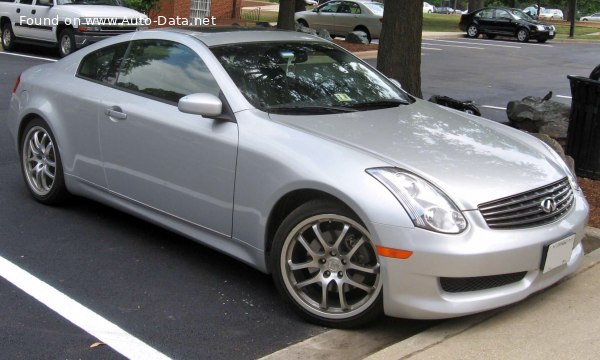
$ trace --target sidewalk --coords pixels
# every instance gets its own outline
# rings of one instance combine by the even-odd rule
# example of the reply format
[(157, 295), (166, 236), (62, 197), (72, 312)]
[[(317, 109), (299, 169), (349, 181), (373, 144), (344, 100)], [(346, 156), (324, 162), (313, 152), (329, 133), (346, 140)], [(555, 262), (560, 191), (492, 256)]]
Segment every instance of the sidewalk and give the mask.
[(458, 321), (446, 322), (393, 345), (366, 358), (370, 360), (390, 360), (411, 358), (411, 360), (434, 359), (545, 359), (598, 359), (600, 352), (600, 248), (586, 255), (582, 267), (574, 274), (558, 285), (510, 307), (467, 317)]

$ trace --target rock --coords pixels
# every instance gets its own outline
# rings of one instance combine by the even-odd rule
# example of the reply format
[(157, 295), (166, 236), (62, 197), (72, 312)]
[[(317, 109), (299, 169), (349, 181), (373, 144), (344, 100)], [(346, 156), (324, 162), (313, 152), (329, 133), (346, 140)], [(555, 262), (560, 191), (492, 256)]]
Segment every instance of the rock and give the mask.
[(369, 41), (366, 33), (362, 31), (354, 31), (350, 33), (345, 37), (345, 41), (352, 43), (359, 44), (369, 44)]
[(303, 26), (302, 24), (296, 23), (295, 26), (296, 31), (312, 35), (317, 35), (317, 31), (314, 29), (307, 27)]
[(507, 104), (507, 114), (512, 126), (519, 129), (534, 133), (542, 133), (547, 135), (563, 144), (566, 142), (567, 133), (570, 113), (570, 106), (550, 100), (545, 101), (538, 97), (529, 96), (524, 98), (520, 101), (512, 101)]
[(333, 40), (328, 31), (329, 30), (323, 29), (319, 29), (317, 32), (317, 36), (326, 40), (331, 41)]

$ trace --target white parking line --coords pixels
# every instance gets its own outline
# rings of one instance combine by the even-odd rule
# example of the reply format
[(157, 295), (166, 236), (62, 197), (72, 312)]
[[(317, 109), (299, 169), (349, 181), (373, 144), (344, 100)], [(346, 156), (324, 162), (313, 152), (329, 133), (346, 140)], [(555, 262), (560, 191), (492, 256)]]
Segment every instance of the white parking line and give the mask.
[(422, 49), (427, 50), (429, 50), (442, 51), (443, 49), (436, 48), (422, 47)]
[[(486, 46), (496, 47), (513, 48), (518, 48), (518, 49), (522, 48), (521, 46), (509, 45), (493, 44), (483, 43), (480, 41), (463, 41), (443, 40), (426, 40), (429, 41), (434, 41), (448, 43), (463, 44), (467, 44), (472, 45), (477, 42), (477, 45)], [(444, 45), (436, 44), (434, 45), (438, 46), (442, 46)]]
[[(533, 43), (528, 42), (526, 43), (519, 43), (519, 45), (528, 46), (548, 47), (555, 47), (552, 45), (547, 44)], [(498, 43), (498, 40), (485, 39), (481, 39), (477, 38), (479, 39), (469, 39), (469, 41), (476, 42), (483, 42)]]
[(555, 96), (559, 98), (571, 99), (573, 98), (571, 96), (557, 95)]
[(7, 55), (21, 57), (36, 59), (44, 60), (54, 62), (58, 61), (55, 59), (40, 57), (28, 55), (21, 54), (15, 53), (0, 52), (0, 54), (5, 55)]
[(492, 109), (501, 110), (507, 110), (506, 108), (502, 107), (493, 106), (489, 105), (481, 105), (480, 107)]
[(422, 45), (428, 45), (437, 46), (448, 47), (463, 48), (476, 49), (483, 50), (486, 48), (478, 47), (468, 46), (456, 45), (452, 45), (436, 44), (426, 43), (422, 43)]
[(102, 317), (19, 267), (11, 262), (0, 256), (0, 275), (7, 280), (63, 317), (126, 357), (132, 359), (171, 359)]

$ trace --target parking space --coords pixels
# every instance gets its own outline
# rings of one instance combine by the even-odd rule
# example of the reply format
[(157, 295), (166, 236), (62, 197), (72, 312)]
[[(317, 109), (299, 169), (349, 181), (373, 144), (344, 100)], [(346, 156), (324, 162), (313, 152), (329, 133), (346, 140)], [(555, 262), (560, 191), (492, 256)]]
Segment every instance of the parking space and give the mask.
[[(74, 199), (64, 207), (48, 207), (35, 203), (27, 193), (20, 176), (17, 155), (4, 123), (11, 90), (18, 73), (31, 66), (55, 60), (52, 54), (32, 51), (15, 54), (0, 53), (0, 252), (1, 257), (54, 289), (89, 311), (88, 316), (97, 315), (156, 352), (174, 358), (212, 358), (243, 359), (263, 356), (328, 330), (305, 322), (284, 305), (268, 276), (215, 251), (128, 215), (88, 200)], [(588, 75), (600, 58), (600, 48), (586, 44), (522, 44), (512, 41), (458, 38), (454, 39), (423, 39), (422, 79), (424, 98), (437, 94), (472, 100), (481, 106), (485, 117), (506, 122), (506, 102), (530, 95), (543, 96), (552, 89), (555, 100), (570, 104), (570, 90), (566, 75)], [(98, 335), (43, 305), (49, 293), (43, 293), (39, 301), (0, 274), (0, 336), (3, 340), (3, 356), (7, 358), (122, 358), (123, 354), (107, 346), (89, 347), (98, 341)], [(386, 329), (401, 329), (389, 341), (409, 336), (421, 330), (428, 323), (386, 319)], [(370, 327), (371, 336), (381, 337)]]

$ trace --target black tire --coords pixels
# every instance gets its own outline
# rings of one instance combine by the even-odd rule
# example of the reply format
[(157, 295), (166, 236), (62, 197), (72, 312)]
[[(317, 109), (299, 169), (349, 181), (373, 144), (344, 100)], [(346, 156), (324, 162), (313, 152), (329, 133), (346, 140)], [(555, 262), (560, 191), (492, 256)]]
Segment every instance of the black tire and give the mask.
[(2, 48), (6, 51), (10, 51), (14, 49), (15, 45), (15, 41), (16, 39), (10, 22), (8, 22), (2, 27), (1, 40)]
[(517, 30), (516, 37), (519, 42), (525, 43), (528, 42), (530, 37), (529, 30), (525, 28), (520, 28)]
[(370, 44), (372, 40), (371, 35), (369, 31), (366, 27), (362, 26), (359, 26), (355, 28), (354, 31), (361, 31), (365, 33), (367, 37), (368, 43)]
[(64, 175), (59, 150), (55, 139), (48, 125), (41, 118), (35, 118), (26, 125), (20, 140), (20, 160), (22, 173), (27, 187), (32, 196), (38, 201), (45, 204), (52, 205), (63, 203), (69, 195), (64, 182)]
[(467, 36), (470, 38), (477, 38), (480, 34), (480, 32), (478, 26), (475, 24), (470, 24), (467, 28), (466, 33), (467, 31)]
[(309, 26), (306, 20), (302, 19), (300, 19), (299, 18), (298, 23), (305, 27), (309, 27)]
[(356, 327), (372, 321), (381, 316), (383, 312), (383, 296), (382, 281), (376, 249), (368, 232), (353, 212), (338, 202), (327, 200), (314, 200), (300, 206), (289, 214), (280, 225), (274, 237), (269, 259), (275, 284), (282, 296), (305, 318), (311, 322), (321, 325), (340, 328)]
[(65, 28), (60, 31), (58, 38), (58, 46), (59, 54), (61, 58), (66, 56), (70, 54), (76, 50), (76, 45), (73, 30), (69, 28)]
[(494, 34), (486, 34), (486, 36), (488, 39), (492, 39), (496, 38), (496, 35)]

